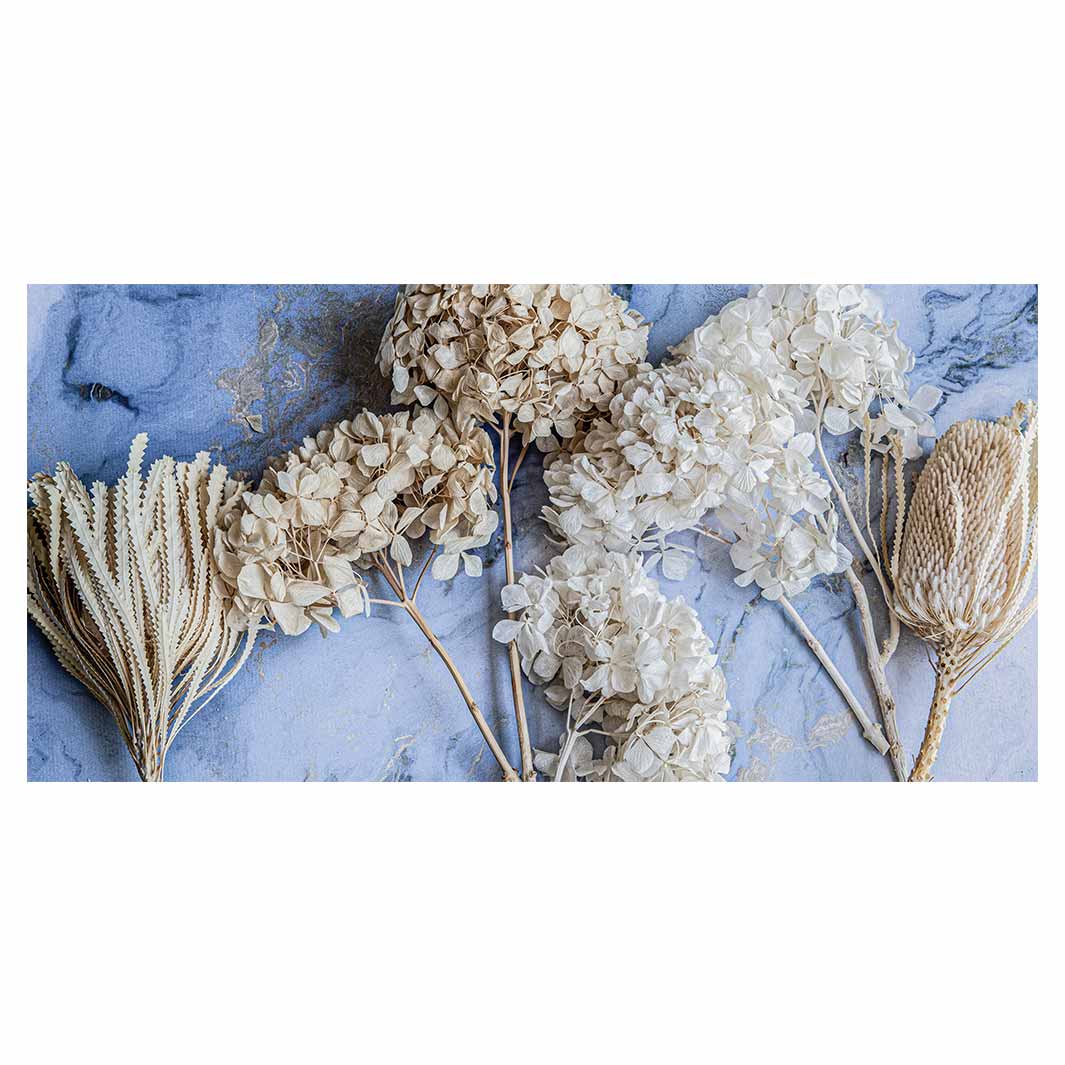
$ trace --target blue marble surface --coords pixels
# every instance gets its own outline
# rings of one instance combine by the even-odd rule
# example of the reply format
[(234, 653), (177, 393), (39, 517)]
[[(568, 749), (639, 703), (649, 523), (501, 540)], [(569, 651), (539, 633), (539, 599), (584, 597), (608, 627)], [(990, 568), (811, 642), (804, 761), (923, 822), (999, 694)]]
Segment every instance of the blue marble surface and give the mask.
[[(206, 447), (233, 469), (257, 477), (265, 460), (325, 422), (362, 407), (386, 409), (388, 389), (372, 363), (396, 286), (37, 286), (29, 289), (28, 475), (67, 459), (85, 480), (119, 477), (133, 434), (150, 433), (149, 459), (166, 452), (184, 460)], [(440, 663), (408, 619), (386, 612), (348, 621), (338, 636), (263, 637), (242, 673), (183, 734), (167, 759), (171, 780), (494, 780), (494, 764)], [(889, 780), (889, 766), (861, 737), (837, 692), (778, 607), (735, 585), (725, 549), (704, 539), (696, 545), (699, 563), (685, 581), (663, 586), (693, 603), (717, 646), (728, 683), (737, 745), (731, 777), (738, 780)], [(1018, 398), (1036, 397), (1037, 296), (1034, 286), (888, 286), (876, 286), (918, 360), (912, 380), (937, 384), (947, 393), (935, 416), (940, 430), (962, 417), (1001, 417)], [(1035, 780), (1037, 771), (1036, 622), (957, 699), (936, 768), (939, 780)], [(134, 780), (137, 776), (108, 715), (59, 667), (34, 626), (28, 623), (28, 777), (33, 780)], [(484, 577), (427, 585), (418, 600), (463, 670), (513, 761), (517, 759), (504, 656), (489, 634), (504, 577), (499, 540), (486, 548)], [(615, 285), (654, 324), (649, 343), (653, 361), (747, 286)], [(813, 586), (796, 604), (857, 692), (873, 707), (849, 592), (838, 580)], [(934, 681), (922, 644), (905, 634), (889, 669), (899, 705), (900, 725), (911, 754), (918, 747)], [(515, 503), (518, 565), (529, 569), (551, 555), (538, 516), (544, 497), (538, 460), (529, 460), (519, 474)], [(551, 746), (560, 720), (536, 691), (528, 694), (534, 743)]]

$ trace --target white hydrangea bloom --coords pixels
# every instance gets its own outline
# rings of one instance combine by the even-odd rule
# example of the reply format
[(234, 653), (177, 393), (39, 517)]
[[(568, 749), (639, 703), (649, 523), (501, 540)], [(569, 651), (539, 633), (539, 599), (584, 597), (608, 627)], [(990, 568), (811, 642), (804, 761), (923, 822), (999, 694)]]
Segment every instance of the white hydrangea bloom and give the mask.
[(897, 326), (885, 324), (881, 305), (874, 293), (860, 285), (822, 285), (770, 285), (753, 287), (748, 295), (767, 301), (772, 311), (768, 327), (778, 354), (803, 378), (814, 406), (824, 402), (824, 427), (837, 436), (858, 428), (873, 447), (883, 451), (888, 434), (897, 433), (902, 439), (906, 458), (917, 458), (922, 453), (918, 438), (935, 435), (930, 412), (943, 396), (939, 389), (924, 385), (911, 397), (907, 377), (914, 365), (914, 353), (897, 337)]
[[(600, 546), (574, 545), (551, 560), (541, 575), (525, 574), (502, 590), (503, 609), (520, 612), (515, 619), (498, 622), (492, 635), (501, 642), (516, 640), (525, 674), (535, 683), (546, 685), (546, 698), (557, 707), (568, 707), (569, 720), (559, 748), (566, 753), (566, 775), (595, 780), (720, 780), (729, 769), (731, 754), (725, 681), (696, 613), (680, 599), (668, 600), (644, 570), (639, 555), (610, 552)], [(559, 755), (540, 755), (538, 768), (554, 774)], [(605, 737), (602, 753), (596, 757), (585, 731)]]
[(484, 430), (471, 428), (461, 433), (450, 418), (441, 419), (431, 411), (378, 415), (365, 411), (352, 420), (328, 426), (267, 468), (257, 492), (244, 492), (243, 505), (227, 514), (216, 532), (215, 555), (230, 601), (229, 622), (241, 629), (265, 616), (289, 635), (299, 635), (315, 622), (323, 632), (338, 630), (334, 607), (346, 618), (369, 608), (363, 580), (352, 566), (366, 568), (372, 555), (386, 550), (394, 561), (407, 566), (414, 560), (410, 541), (425, 535), (444, 550), (433, 565), (433, 575), (443, 580), (455, 575), (461, 557), (468, 575), (480, 574), (480, 558), (468, 552), (489, 542), (497, 524), (492, 446)]
[(793, 286), (764, 286), (731, 303), (688, 336), (659, 367), (642, 364), (611, 401), (608, 415), (595, 420), (582, 440), (550, 461), (544, 476), (551, 496), (544, 518), (569, 543), (602, 544), (611, 550), (656, 549), (668, 577), (684, 572), (677, 550), (665, 548), (666, 535), (696, 526), (709, 511), (739, 542), (733, 554), (744, 584), (754, 579), (769, 598), (798, 594), (817, 574), (841, 572), (850, 562), (849, 552), (838, 543), (830, 486), (814, 465), (817, 412), (823, 406), (826, 428), (841, 432), (859, 425), (871, 447), (883, 447), (887, 434), (900, 434), (908, 454), (918, 447), (917, 437), (932, 432), (929, 411), (941, 397), (939, 391), (926, 386), (909, 398), (906, 377), (914, 356), (881, 319), (878, 306), (861, 286)]
[(556, 447), (553, 433), (567, 440), (577, 435), (589, 414), (605, 410), (619, 383), (645, 358), (649, 325), (606, 285), (409, 285), (398, 295), (395, 312), (382, 340), (378, 364), (393, 383), (393, 403), (432, 405), (442, 415), (451, 409), (458, 424), (490, 421), (498, 411), (509, 411), (526, 444), (534, 438), (543, 451)]

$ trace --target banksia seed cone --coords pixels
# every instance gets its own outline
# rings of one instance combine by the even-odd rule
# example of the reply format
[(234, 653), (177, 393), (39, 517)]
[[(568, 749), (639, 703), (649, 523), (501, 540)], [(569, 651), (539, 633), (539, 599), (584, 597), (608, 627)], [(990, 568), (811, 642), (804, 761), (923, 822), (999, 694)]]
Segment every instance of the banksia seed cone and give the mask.
[(969, 420), (954, 424), (940, 439), (919, 478), (906, 516), (904, 502), (900, 499), (901, 538), (897, 536), (892, 568), (897, 616), (936, 650), (936, 686), (925, 735), (911, 781), (930, 780), (952, 697), (1013, 638), (1035, 611), (1036, 602), (1024, 603), (1034, 573), (1037, 549), (1036, 404), (1017, 403), (1011, 415), (996, 422)]

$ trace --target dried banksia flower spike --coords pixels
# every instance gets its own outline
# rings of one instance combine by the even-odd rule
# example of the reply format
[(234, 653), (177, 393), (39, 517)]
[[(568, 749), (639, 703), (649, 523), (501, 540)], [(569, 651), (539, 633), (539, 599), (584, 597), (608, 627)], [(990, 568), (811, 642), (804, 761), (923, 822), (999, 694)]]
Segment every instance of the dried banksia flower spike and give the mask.
[(1024, 603), (1034, 575), (1037, 552), (1037, 414), (1034, 402), (1020, 402), (1009, 416), (996, 422), (969, 420), (954, 424), (937, 443), (917, 483), (907, 514), (899, 513), (905, 523), (892, 560), (896, 608), (901, 620), (936, 649), (936, 686), (923, 743), (910, 780), (929, 781), (952, 698), (1010, 642), (1036, 611), (1036, 598)]
[(54, 477), (39, 473), (28, 487), (33, 506), (28, 516), (28, 611), (53, 648), (62, 666), (110, 711), (143, 781), (162, 781), (167, 753), (180, 730), (227, 684), (248, 657), (255, 639), (255, 626), (242, 633), (226, 623), (226, 599), (211, 551), (212, 533), (219, 519), (239, 501), (244, 484), (228, 479), (224, 465), (209, 471), (209, 455), (202, 451), (191, 464), (164, 457), (152, 464), (146, 482), (140, 476), (148, 436), (140, 433), (132, 443), (127, 471), (113, 488), (96, 481), (89, 492), (66, 463), (59, 464)]

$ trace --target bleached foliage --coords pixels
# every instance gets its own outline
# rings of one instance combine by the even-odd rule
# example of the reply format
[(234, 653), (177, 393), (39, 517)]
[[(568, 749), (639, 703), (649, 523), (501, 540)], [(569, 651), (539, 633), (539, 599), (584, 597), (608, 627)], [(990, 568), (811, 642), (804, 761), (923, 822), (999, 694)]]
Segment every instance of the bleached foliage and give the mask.
[(164, 457), (153, 463), (144, 481), (140, 473), (148, 438), (142, 433), (132, 442), (127, 471), (114, 487), (97, 481), (87, 490), (66, 463), (58, 464), (54, 476), (38, 475), (29, 485), (28, 611), (49, 642), (62, 665), (110, 711), (143, 780), (162, 780), (166, 755), (178, 733), (230, 680), (250, 653), (255, 628), (246, 635), (226, 623), (225, 596), (220, 588), (211, 549), (211, 529), (238, 505), (243, 485), (228, 478), (225, 466), (210, 468), (209, 455), (202, 451), (191, 464)]

